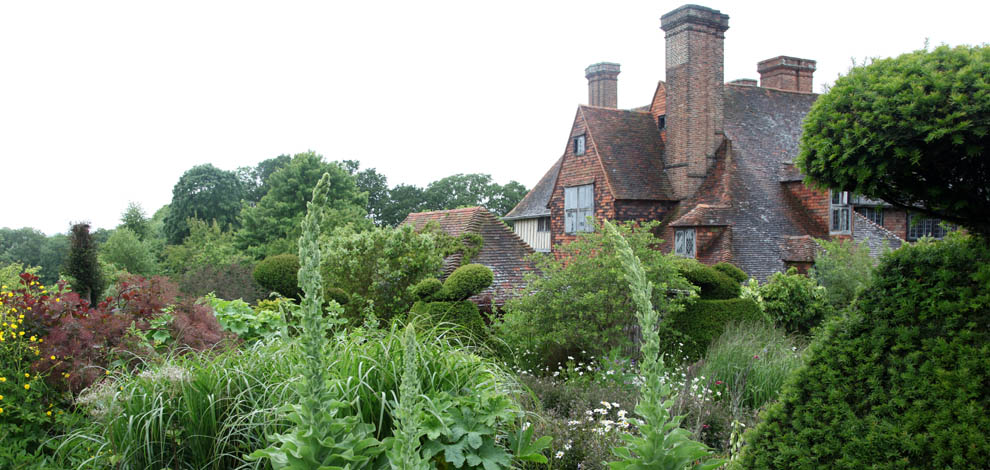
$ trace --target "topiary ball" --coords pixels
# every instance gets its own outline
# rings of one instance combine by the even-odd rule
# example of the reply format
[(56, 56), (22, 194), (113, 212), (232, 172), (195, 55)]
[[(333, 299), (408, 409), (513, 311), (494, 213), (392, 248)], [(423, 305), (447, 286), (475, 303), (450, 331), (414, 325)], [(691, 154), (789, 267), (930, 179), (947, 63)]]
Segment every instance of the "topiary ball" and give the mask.
[(722, 272), (714, 268), (693, 260), (689, 260), (684, 262), (680, 263), (678, 269), (688, 282), (700, 288), (700, 298), (707, 300), (721, 300), (738, 298), (741, 293), (741, 284)]
[(790, 379), (779, 400), (764, 413), (764, 419), (746, 438), (742, 468), (763, 470), (820, 468), (869, 469), (953, 469), (986, 468), (990, 458), (990, 391), (990, 294), (990, 248), (983, 239), (952, 237), (946, 240), (903, 247), (884, 257), (871, 284), (846, 314), (827, 324), (819, 339), (809, 348), (806, 365)]
[(478, 264), (467, 264), (458, 268), (451, 273), (443, 284), (443, 289), (435, 296), (439, 299), (450, 301), (458, 301), (465, 300), (490, 286), (493, 280), (493, 273), (488, 267)]
[(426, 278), (421, 281), (412, 287), (412, 293), (418, 300), (429, 301), (436, 293), (442, 289), (443, 284), (439, 279), (433, 278)]
[(284, 296), (298, 300), (301, 296), (302, 292), (298, 284), (298, 273), (300, 266), (297, 254), (283, 254), (268, 257), (257, 264), (253, 272), (253, 277), (257, 283), (266, 289), (276, 292)]
[(331, 300), (336, 301), (339, 305), (343, 306), (347, 305), (350, 301), (350, 297), (349, 293), (342, 289), (337, 287), (329, 287), (324, 290), (324, 300), (328, 302)]
[(751, 277), (738, 267), (730, 263), (725, 262), (721, 262), (711, 266), (715, 269), (740, 283), (746, 282)]

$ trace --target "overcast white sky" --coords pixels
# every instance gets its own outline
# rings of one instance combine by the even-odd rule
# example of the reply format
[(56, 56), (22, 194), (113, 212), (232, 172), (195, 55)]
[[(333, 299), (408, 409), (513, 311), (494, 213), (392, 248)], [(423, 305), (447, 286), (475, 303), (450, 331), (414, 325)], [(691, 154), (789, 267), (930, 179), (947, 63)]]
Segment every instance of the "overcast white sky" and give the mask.
[[(628, 108), (647, 104), (664, 72), (664, 41), (659, 18), (683, 1), (500, 1), (496, 2), (166, 1), (0, 1), (0, 227), (35, 227), (49, 234), (66, 231), (70, 221), (89, 220), (99, 227), (112, 228), (129, 201), (139, 202), (149, 215), (171, 200), (171, 188), (185, 170), (205, 162), (229, 170), (281, 154), (314, 150), (330, 160), (355, 159), (387, 176), (390, 184), (405, 183), (420, 185), (456, 173), (490, 173), (499, 184), (514, 179), (531, 188), (563, 151), (576, 106), (588, 100), (583, 68), (598, 61), (620, 62), (619, 107)], [(932, 45), (986, 43), (990, 2), (964, 1), (915, 2), (700, 1), (730, 16), (725, 45), (725, 79), (757, 78), (756, 62), (781, 54), (818, 60), (814, 90), (847, 70), (853, 58), (886, 57), (921, 48), (928, 37)]]

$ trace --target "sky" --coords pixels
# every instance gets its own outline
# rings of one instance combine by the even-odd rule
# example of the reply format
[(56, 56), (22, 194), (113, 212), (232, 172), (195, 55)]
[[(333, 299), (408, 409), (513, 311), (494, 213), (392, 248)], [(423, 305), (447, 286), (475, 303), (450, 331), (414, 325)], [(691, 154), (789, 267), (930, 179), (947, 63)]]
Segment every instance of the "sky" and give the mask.
[[(420, 185), (457, 173), (487, 173), (501, 185), (515, 179), (530, 189), (563, 152), (577, 106), (588, 101), (584, 67), (601, 61), (620, 62), (619, 108), (648, 105), (658, 81), (664, 79), (664, 40), (659, 18), (683, 1), (356, 1), (0, 1), (0, 227), (34, 227), (48, 234), (67, 231), (70, 222), (88, 220), (96, 227), (113, 228), (130, 201), (139, 203), (149, 215), (171, 200), (171, 189), (185, 171), (205, 162), (230, 171), (279, 155), (313, 150), (329, 160), (354, 159), (386, 176), (390, 185), (402, 183)], [(730, 15), (725, 41), (725, 79), (758, 78), (756, 63), (781, 54), (816, 60), (815, 91), (866, 58), (894, 56), (930, 45), (982, 44), (989, 41), (990, 2), (944, 0), (939, 2), (835, 2), (692, 0)]]

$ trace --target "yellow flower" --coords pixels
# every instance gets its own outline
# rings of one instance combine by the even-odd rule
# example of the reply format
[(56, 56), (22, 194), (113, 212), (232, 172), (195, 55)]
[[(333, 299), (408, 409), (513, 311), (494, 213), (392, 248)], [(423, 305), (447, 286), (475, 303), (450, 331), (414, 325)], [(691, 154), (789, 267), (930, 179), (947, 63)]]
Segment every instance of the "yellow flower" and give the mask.
[(37, 339), (38, 338), (34, 335), (33, 334), (30, 338), (30, 339), (31, 342), (35, 342)]
[(105, 370), (105, 375), (110, 375), (110, 371), (109, 370)]
[(0, 395), (0, 400), (4, 399), (3, 398), (3, 395)]
[(55, 359), (56, 361), (56, 356), (52, 355), (51, 357), (50, 355), (50, 359), (54, 361)]
[(4, 413), (3, 412), (3, 408), (0, 408), (0, 414)]
[(11, 313), (16, 313), (17, 311), (17, 309), (13, 307), (11, 309)]
[(30, 390), (30, 384), (25, 384), (24, 387), (25, 390)]
[(57, 303), (61, 301), (60, 298), (56, 298), (55, 300)]
[(39, 343), (43, 343), (43, 339), (39, 339), (38, 341)]
[(17, 334), (19, 334), (19, 336), (24, 336), (25, 334), (25, 332), (23, 331), (21, 331)]
[(25, 378), (30, 378), (30, 374), (28, 373), (26, 373), (24, 374)]
[(49, 410), (50, 411), (46, 411), (46, 414), (47, 416), (51, 416), (52, 414), (53, 413)]
[(7, 378), (6, 380), (6, 377), (0, 377), (0, 382), (6, 382)]
[(17, 327), (17, 325), (13, 323), (10, 326), (11, 329), (16, 329)]

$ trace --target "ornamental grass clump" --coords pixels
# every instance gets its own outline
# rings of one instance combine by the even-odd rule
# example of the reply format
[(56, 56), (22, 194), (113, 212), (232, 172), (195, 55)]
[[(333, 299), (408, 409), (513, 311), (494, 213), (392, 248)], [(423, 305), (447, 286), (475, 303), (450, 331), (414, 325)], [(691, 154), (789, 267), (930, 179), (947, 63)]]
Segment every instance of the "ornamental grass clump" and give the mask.
[[(657, 329), (661, 319), (651, 300), (654, 286), (647, 278), (642, 265), (628, 244), (611, 223), (605, 220), (603, 227), (607, 234), (616, 241), (616, 252), (624, 271), (624, 276), (630, 286), (631, 296), (636, 309), (636, 315), (643, 337), (641, 348), (641, 373), (643, 382), (639, 401), (635, 408), (636, 418), (630, 418), (629, 422), (638, 429), (638, 433), (629, 433), (622, 436), (625, 446), (613, 448), (613, 452), (620, 460), (609, 464), (613, 470), (662, 469), (679, 470), (687, 468), (698, 469), (711, 469), (721, 466), (724, 462), (717, 459), (708, 459), (711, 453), (705, 445), (691, 439), (688, 431), (680, 427), (682, 416), (671, 416), (670, 410), (673, 405), (673, 392), (669, 384), (662, 379), (666, 368), (660, 352), (660, 338)], [(666, 312), (677, 307), (675, 303), (664, 296), (659, 298), (658, 310)], [(668, 286), (659, 283), (658, 288), (664, 292)]]

